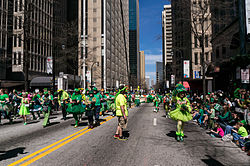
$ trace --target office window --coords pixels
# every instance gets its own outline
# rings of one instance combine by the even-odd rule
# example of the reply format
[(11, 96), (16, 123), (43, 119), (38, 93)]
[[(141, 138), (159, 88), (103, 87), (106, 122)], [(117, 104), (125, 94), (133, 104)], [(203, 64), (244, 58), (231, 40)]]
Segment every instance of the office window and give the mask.
[(14, 17), (14, 29), (17, 29), (18, 21), (17, 17)]
[(197, 48), (198, 48), (198, 40), (195, 36), (194, 38), (194, 47)]
[(13, 36), (14, 40), (14, 47), (17, 47), (17, 36), (15, 35)]
[(21, 52), (19, 52), (18, 55), (18, 65), (21, 65)]
[(97, 18), (93, 18), (93, 22), (97, 22)]
[(208, 47), (208, 37), (209, 36), (205, 35), (205, 47)]
[(93, 0), (94, 3), (98, 2), (96, 1), (98, 0)]
[(98, 11), (97, 10), (95, 7), (93, 10), (94, 13)]
[(21, 35), (19, 35), (18, 38), (18, 47), (21, 47), (22, 41)]
[(195, 55), (194, 59), (195, 57), (195, 65), (198, 65), (198, 53), (193, 54)]
[(19, 11), (22, 11), (23, 7), (23, 3), (22, 0), (19, 0)]
[(206, 59), (207, 63), (209, 60), (209, 53), (207, 52), (205, 53)]
[(16, 65), (17, 54), (14, 52), (13, 59), (13, 65)]
[(22, 29), (22, 17), (19, 17), (19, 29)]

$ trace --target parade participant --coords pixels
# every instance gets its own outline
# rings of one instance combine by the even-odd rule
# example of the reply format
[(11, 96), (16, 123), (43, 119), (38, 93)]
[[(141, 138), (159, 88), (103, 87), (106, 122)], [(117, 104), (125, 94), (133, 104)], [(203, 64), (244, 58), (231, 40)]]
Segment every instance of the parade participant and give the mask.
[(120, 90), (115, 99), (116, 111), (116, 115), (118, 119), (118, 124), (116, 132), (114, 136), (115, 139), (123, 140), (127, 140), (128, 139), (123, 136), (123, 129), (126, 129), (127, 127), (127, 123), (128, 121), (127, 116), (128, 118), (127, 102), (126, 98), (124, 96), (125, 93), (127, 88), (123, 86), (120, 86)]
[(100, 93), (98, 91), (96, 87), (94, 87), (93, 89), (95, 100), (96, 98), (95, 107), (95, 119), (94, 124), (98, 126), (99, 124), (99, 118), (100, 114), (101, 104), (102, 97)]
[(132, 96), (130, 92), (128, 94), (128, 100), (127, 98), (128, 104), (129, 107), (127, 108), (131, 108), (132, 100)]
[(136, 92), (135, 97), (135, 103), (136, 107), (139, 107), (140, 105), (140, 96), (138, 92)]
[(63, 90), (61, 89), (59, 90), (58, 91), (58, 101), (60, 108), (61, 106), (63, 118), (62, 119), (66, 120), (66, 114), (67, 116), (66, 108), (67, 110), (67, 106), (66, 104), (68, 103), (66, 103), (69, 98), (69, 94)]
[(47, 93), (43, 96), (42, 107), (43, 105), (42, 109), (44, 117), (43, 126), (44, 128), (50, 123), (49, 120), (50, 113), (52, 108), (53, 96), (51, 94)]
[(27, 98), (28, 92), (23, 92), (22, 95), (22, 97), (16, 96), (21, 99), (21, 106), (19, 111), (19, 115), (23, 118), (24, 122), (24, 125), (27, 125), (27, 115), (28, 115), (30, 114), (29, 109), (29, 103), (30, 105), (29, 101), (28, 96)]
[(21, 101), (20, 99), (15, 96), (19, 94), (18, 93), (16, 90), (13, 90), (12, 105), (13, 103), (13, 110), (14, 120), (18, 114), (18, 109), (20, 105)]
[(95, 114), (95, 107), (96, 97), (95, 99), (94, 94), (92, 90), (90, 91), (89, 92), (87, 97), (86, 95), (86, 102), (85, 100), (86, 110), (86, 115), (88, 118), (88, 127), (89, 129), (93, 129), (94, 128), (93, 123), (93, 117)]
[(106, 108), (107, 104), (106, 99), (107, 99), (105, 94), (104, 93), (104, 89), (101, 89), (100, 95), (101, 97), (101, 104), (100, 115), (103, 116), (104, 116), (105, 112), (107, 107)]
[(154, 112), (158, 113), (157, 112), (159, 111), (160, 99), (158, 95), (156, 95), (154, 101), (155, 105)]
[(175, 97), (176, 103), (176, 109), (170, 112), (169, 114), (172, 119), (176, 121), (177, 121), (177, 129), (176, 133), (177, 137), (177, 141), (183, 141), (184, 135), (184, 131), (183, 133), (184, 127), (184, 122), (186, 122), (192, 120), (192, 115), (190, 114), (191, 110), (190, 104), (189, 100), (185, 97), (186, 90), (184, 86), (180, 84), (180, 85), (177, 86), (175, 90), (176, 90), (176, 94), (177, 96)]
[(81, 103), (82, 99), (82, 95), (80, 93), (79, 89), (75, 89), (74, 91), (75, 91), (72, 95), (70, 99), (70, 104), (68, 106), (67, 111), (68, 113), (72, 113), (75, 120), (75, 126), (74, 126), (75, 128), (79, 126), (79, 120), (78, 115), (84, 113), (84, 108), (83, 108)]
[[(33, 117), (33, 120), (40, 119), (40, 111), (42, 110), (42, 106), (41, 101), (42, 98), (38, 98), (41, 96), (37, 94), (33, 94), (35, 95), (33, 96), (31, 102), (30, 100), (31, 104), (30, 111)], [(37, 113), (38, 117), (37, 119), (35, 116), (35, 112)]]
[(8, 120), (9, 118), (9, 122), (12, 123), (11, 112), (11, 110), (9, 110), (9, 103), (10, 105), (9, 95), (1, 89), (0, 92), (0, 125), (1, 123), (1, 114), (3, 113)]

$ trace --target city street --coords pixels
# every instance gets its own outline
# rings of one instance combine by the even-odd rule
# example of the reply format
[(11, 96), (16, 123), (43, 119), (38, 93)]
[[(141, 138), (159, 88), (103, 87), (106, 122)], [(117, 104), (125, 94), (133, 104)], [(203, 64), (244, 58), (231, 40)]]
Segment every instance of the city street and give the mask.
[(161, 107), (160, 113), (153, 113), (153, 108), (152, 104), (142, 104), (141, 107), (131, 109), (129, 115), (129, 121), (128, 129), (124, 134), (130, 138), (126, 141), (120, 141), (113, 138), (117, 123), (117, 119), (109, 115), (103, 117), (102, 125), (92, 130), (87, 130), (87, 120), (83, 120), (78, 128), (74, 128), (74, 120), (71, 118), (66, 121), (61, 120), (61, 114), (53, 115), (51, 121), (51, 125), (43, 130), (42, 125), (42, 120), (31, 123), (25, 126), (21, 123), (0, 126), (0, 166), (10, 165), (14, 165), (55, 166), (70, 165), (74, 166), (91, 165), (101, 166), (99, 165), (115, 166), (122, 165), (126, 166), (135, 165), (149, 166), (180, 165), (242, 165), (249, 165), (250, 158), (238, 148), (230, 142), (224, 142), (219, 139), (213, 138), (206, 134), (205, 130), (191, 122), (186, 125), (184, 130), (186, 135), (184, 142), (176, 142), (175, 137), (175, 122), (165, 118), (165, 114)]

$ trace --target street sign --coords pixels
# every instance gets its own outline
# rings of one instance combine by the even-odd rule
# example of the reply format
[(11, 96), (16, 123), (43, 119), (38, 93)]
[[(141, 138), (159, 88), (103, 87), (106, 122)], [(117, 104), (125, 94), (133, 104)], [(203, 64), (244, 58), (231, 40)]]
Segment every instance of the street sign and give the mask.
[(194, 78), (196, 79), (200, 79), (201, 78), (200, 75), (200, 71), (194, 71)]
[(184, 63), (183, 66), (184, 64), (183, 68), (184, 72), (183, 70), (184, 74), (184, 78), (190, 78), (190, 61), (188, 60), (184, 60), (183, 63)]
[(87, 71), (86, 74), (88, 84), (89, 83), (91, 83), (91, 71)]
[(249, 84), (249, 69), (241, 69), (241, 82), (247, 84)]
[(53, 61), (52, 57), (47, 57), (47, 74), (52, 74), (53, 72)]

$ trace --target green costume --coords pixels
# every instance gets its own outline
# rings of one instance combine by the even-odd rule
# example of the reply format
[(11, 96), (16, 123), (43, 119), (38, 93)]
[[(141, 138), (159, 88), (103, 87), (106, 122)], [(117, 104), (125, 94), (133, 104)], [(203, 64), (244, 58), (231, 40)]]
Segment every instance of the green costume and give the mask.
[(43, 100), (43, 109), (42, 109), (44, 117), (43, 126), (46, 127), (49, 123), (49, 118), (52, 107), (53, 96), (51, 95), (47, 96), (49, 97), (44, 97)]
[(135, 96), (135, 103), (138, 108), (140, 104), (140, 96), (141, 95), (137, 94)]
[(25, 116), (30, 114), (29, 109), (28, 99), (26, 98), (27, 99), (23, 98), (22, 98), (21, 102), (21, 106), (19, 111), (19, 115), (21, 116)]

